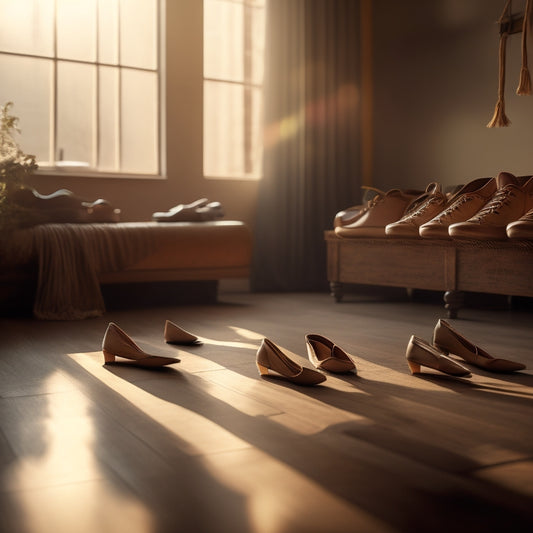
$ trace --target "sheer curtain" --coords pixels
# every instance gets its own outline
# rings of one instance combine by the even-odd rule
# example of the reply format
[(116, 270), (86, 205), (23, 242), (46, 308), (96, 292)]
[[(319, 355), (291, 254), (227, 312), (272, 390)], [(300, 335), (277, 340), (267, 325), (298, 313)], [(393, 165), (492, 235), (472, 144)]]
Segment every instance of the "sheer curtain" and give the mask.
[(280, 291), (325, 290), (327, 286), (324, 230), (332, 228), (335, 213), (357, 202), (361, 194), (359, 132), (360, 110), (359, 69), (359, 2), (355, 0), (269, 0), (267, 4), (265, 87), (265, 109), (264, 166), (259, 191), (251, 285), (254, 291)]

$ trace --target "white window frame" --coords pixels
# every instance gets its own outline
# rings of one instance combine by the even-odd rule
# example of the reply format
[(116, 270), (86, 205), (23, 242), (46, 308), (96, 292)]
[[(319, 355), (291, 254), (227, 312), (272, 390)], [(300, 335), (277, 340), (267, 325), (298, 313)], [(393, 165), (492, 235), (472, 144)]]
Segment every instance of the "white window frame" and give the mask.
[[(262, 178), (262, 171), (261, 164), (253, 173), (254, 167), (252, 160), (252, 123), (253, 119), (252, 96), (252, 91), (255, 89), (263, 90), (263, 83), (259, 84), (254, 82), (252, 78), (252, 73), (253, 67), (251, 63), (250, 54), (245, 53), (247, 52), (246, 46), (250, 46), (252, 29), (250, 18), (251, 10), (258, 9), (258, 6), (254, 6), (254, 0), (223, 0), (229, 3), (234, 2), (239, 4), (243, 3), (244, 11), (243, 44), (244, 44), (243, 57), (243, 62), (244, 70), (243, 81), (230, 80), (222, 77), (215, 78), (206, 76), (204, 70), (203, 77), (203, 86), (205, 91), (206, 83), (214, 82), (235, 85), (243, 87), (243, 108), (244, 112), (243, 121), (243, 140), (245, 147), (243, 157), (244, 174), (235, 175), (211, 175), (206, 172), (205, 153), (205, 121), (204, 125), (203, 171), (204, 178), (213, 180), (228, 179), (237, 179), (247, 181), (256, 181)], [(259, 8), (266, 10), (266, 0), (265, 5)], [(204, 114), (205, 112), (205, 102), (204, 104)], [(262, 153), (262, 145), (260, 149)]]
[[(56, 28), (54, 26), (54, 48), (53, 55), (43, 55), (22, 53), (0, 50), (0, 54), (50, 60), (53, 66), (52, 89), (53, 101), (51, 107), (50, 128), (50, 159), (47, 166), (40, 164), (35, 173), (45, 175), (70, 175), (78, 177), (105, 178), (143, 178), (158, 179), (166, 176), (166, 161), (165, 93), (164, 67), (165, 63), (165, 8), (166, 0), (156, 0), (156, 63), (154, 69), (120, 65), (120, 56), (117, 64), (100, 62), (98, 56), (98, 16), (95, 23), (96, 39), (96, 61), (90, 61), (69, 59), (58, 57)], [(98, 165), (98, 99), (99, 95), (98, 78), (98, 67), (102, 66), (118, 69), (120, 86), (120, 73), (126, 70), (144, 71), (155, 72), (157, 81), (157, 100), (156, 104), (157, 134), (156, 145), (157, 171), (153, 173), (138, 173), (127, 171), (111, 171), (66, 164), (62, 164), (58, 157), (59, 148), (57, 144), (57, 75), (59, 62), (96, 65), (95, 82), (95, 97), (93, 119), (95, 125), (93, 135), (93, 156)], [(117, 157), (120, 162), (120, 139), (117, 143)], [(120, 96), (117, 97), (118, 109), (116, 113), (120, 113)], [(54, 1), (54, 22), (57, 16), (56, 5)], [(16, 116), (16, 101), (12, 111)], [(24, 124), (19, 124), (23, 134)], [(121, 134), (119, 124), (117, 134)], [(21, 144), (24, 149), (22, 136)]]

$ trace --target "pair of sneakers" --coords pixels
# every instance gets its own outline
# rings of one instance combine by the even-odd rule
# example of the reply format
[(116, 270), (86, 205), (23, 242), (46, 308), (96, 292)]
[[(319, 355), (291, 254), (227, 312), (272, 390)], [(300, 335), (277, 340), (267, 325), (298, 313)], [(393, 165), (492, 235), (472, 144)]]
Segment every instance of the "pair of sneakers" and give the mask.
[(375, 196), (364, 205), (350, 208), (337, 214), (334, 221), (335, 231), (338, 236), (347, 238), (358, 237), (380, 238), (385, 237), (419, 237), (419, 227), (434, 217), (443, 210), (449, 201), (447, 196), (437, 182), (431, 182), (424, 191), (392, 189), (385, 193), (374, 188)]
[(411, 190), (391, 189), (387, 193), (371, 187), (363, 187), (366, 196), (370, 198), (361, 205), (351, 207), (337, 213), (334, 219), (335, 232), (339, 237), (348, 238), (358, 237), (379, 238), (385, 237), (385, 227), (389, 224), (398, 220), (406, 214), (406, 210), (418, 199), (427, 195), (428, 191)]
[[(436, 185), (426, 200), (416, 207), (400, 220), (386, 227), (386, 234), (390, 236), (417, 237), (439, 239), (499, 240), (508, 238), (507, 229), (508, 224), (519, 220), (533, 205), (533, 179), (529, 177), (517, 177), (507, 172), (502, 172), (495, 178), (478, 178), (468, 183), (448, 197)], [(524, 230), (525, 221), (521, 220), (514, 231), (518, 233)]]
[(533, 239), (533, 176), (517, 177), (507, 172), (502, 172), (495, 178), (477, 178), (450, 195), (445, 194), (438, 183), (434, 182), (428, 185), (425, 192), (417, 196), (415, 191), (403, 191), (395, 189), (385, 193), (380, 192), (364, 206), (338, 213), (335, 222), (335, 233), (341, 237), (419, 237), (437, 239), (499, 240), (508, 238), (515, 239)]
[(517, 177), (507, 172), (501, 172), (496, 179), (496, 190), (488, 202), (475, 214), (467, 220), (450, 224), (448, 231), (450, 236), (455, 239), (500, 240), (508, 238), (517, 239), (530, 239), (533, 235), (533, 177)]

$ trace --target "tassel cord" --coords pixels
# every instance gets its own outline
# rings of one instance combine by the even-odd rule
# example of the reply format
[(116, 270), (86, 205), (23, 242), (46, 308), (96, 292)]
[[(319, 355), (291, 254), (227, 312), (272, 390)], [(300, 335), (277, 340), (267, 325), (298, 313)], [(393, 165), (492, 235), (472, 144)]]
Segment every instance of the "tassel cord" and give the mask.
[(508, 31), (501, 31), (503, 23), (511, 20), (511, 0), (507, 0), (498, 22), (500, 26), (499, 59), (498, 99), (495, 108), (493, 116), (487, 126), (489, 128), (509, 126), (510, 122), (505, 113), (505, 99), (504, 101), (505, 83), (506, 55), (506, 48), (508, 33)]
[(528, 67), (527, 44), (531, 13), (531, 4), (530, 0), (527, 0), (524, 14), (522, 30), (522, 61), (519, 84), (516, 91), (516, 94), (521, 95), (531, 95), (531, 82), (530, 73)]
[(508, 33), (504, 32), (500, 35), (499, 56), (499, 73), (498, 96), (498, 100), (496, 104), (494, 114), (491, 120), (487, 125), (488, 128), (499, 127), (504, 127), (509, 125), (510, 121), (505, 113), (505, 103), (504, 99), (505, 87), (506, 50), (506, 48)]

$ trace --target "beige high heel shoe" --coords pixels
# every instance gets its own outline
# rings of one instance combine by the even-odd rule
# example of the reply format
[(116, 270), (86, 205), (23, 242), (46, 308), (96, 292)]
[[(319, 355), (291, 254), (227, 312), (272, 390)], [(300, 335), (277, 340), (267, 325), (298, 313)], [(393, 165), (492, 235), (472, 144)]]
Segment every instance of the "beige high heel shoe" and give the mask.
[(193, 345), (197, 345), (204, 344), (198, 338), (197, 336), (181, 328), (174, 323), (166, 319), (164, 331), (164, 338), (166, 342), (170, 344)]
[(302, 385), (316, 385), (326, 380), (326, 376), (314, 370), (303, 367), (289, 358), (271, 341), (265, 338), (257, 352), (256, 359), (256, 364), (259, 371), (260, 375), (268, 375), (270, 369), (290, 381)]
[(316, 368), (328, 371), (334, 373), (346, 373), (350, 372), (357, 373), (356, 366), (350, 356), (342, 349), (327, 338), (317, 334), (309, 334), (305, 336), (308, 355), (311, 362)]
[(468, 363), (488, 371), (502, 373), (512, 372), (522, 370), (526, 368), (524, 364), (505, 359), (495, 358), (490, 355), (484, 350), (470, 342), (450, 326), (451, 325), (440, 318), (434, 329), (433, 341), (434, 345), (447, 354), (451, 353), (463, 359)]
[(462, 365), (454, 361), (436, 348), (422, 339), (412, 335), (409, 341), (406, 351), (406, 357), (408, 365), (412, 374), (421, 373), (421, 366), (428, 367), (453, 376), (470, 377), (471, 375), (470, 370)]
[(128, 364), (144, 367), (158, 367), (180, 362), (180, 359), (168, 357), (152, 355), (145, 352), (118, 326), (114, 323), (110, 322), (105, 332), (102, 344), (102, 349), (104, 356), (105, 364), (112, 363), (118, 358), (124, 359), (128, 360)]

